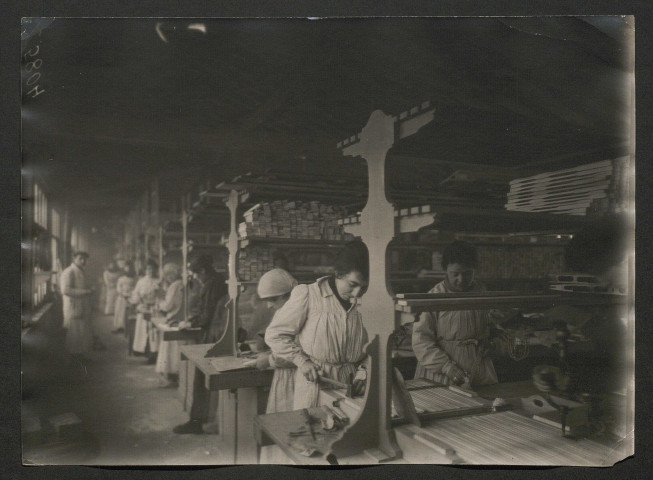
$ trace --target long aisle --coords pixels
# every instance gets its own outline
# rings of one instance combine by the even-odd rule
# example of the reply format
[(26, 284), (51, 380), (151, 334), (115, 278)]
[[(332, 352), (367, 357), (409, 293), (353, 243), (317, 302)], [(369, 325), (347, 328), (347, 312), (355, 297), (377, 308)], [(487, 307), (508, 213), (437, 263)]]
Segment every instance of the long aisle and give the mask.
[(172, 433), (172, 428), (188, 419), (174, 388), (159, 388), (153, 365), (147, 365), (144, 357), (128, 357), (127, 352), (127, 341), (122, 334), (111, 334), (112, 318), (98, 313), (95, 319), (96, 330), (107, 349), (90, 353), (87, 357), (92, 361), (83, 369), (70, 367), (65, 354), (60, 350), (63, 343), (62, 330), (57, 328), (42, 328), (23, 336), (23, 378), (24, 394), (22, 414), (24, 420), (39, 417), (43, 426), (54, 416), (72, 413), (82, 421), (83, 435), (72, 441), (63, 441), (46, 428), (38, 441), (25, 438), (23, 454), (24, 463), (41, 464), (138, 465), (202, 465), (226, 463), (218, 435), (179, 435)]

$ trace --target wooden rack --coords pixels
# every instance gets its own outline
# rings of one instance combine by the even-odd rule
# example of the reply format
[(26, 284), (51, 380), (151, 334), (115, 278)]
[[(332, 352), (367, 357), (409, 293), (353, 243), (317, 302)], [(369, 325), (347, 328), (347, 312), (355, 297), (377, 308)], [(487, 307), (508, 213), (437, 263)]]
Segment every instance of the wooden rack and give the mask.
[[(550, 230), (554, 228), (560, 233), (577, 230), (583, 223), (583, 219), (555, 215), (500, 211), (477, 208), (426, 205), (410, 208), (396, 208), (388, 199), (386, 168), (386, 154), (396, 141), (413, 134), (433, 119), (434, 111), (427, 102), (397, 116), (387, 115), (380, 111), (374, 111), (362, 131), (337, 145), (345, 155), (363, 158), (367, 163), (369, 178), (369, 192), (368, 201), (361, 214), (345, 218), (342, 223), (347, 231), (361, 237), (369, 250), (370, 282), (360, 309), (363, 318), (375, 320), (366, 322), (370, 341), (365, 348), (370, 360), (364, 406), (339, 439), (333, 442), (325, 454), (345, 457), (365, 452), (372, 461), (389, 461), (402, 456), (391, 422), (391, 386), (389, 337), (402, 320), (403, 315), (429, 310), (470, 308), (470, 299), (476, 308), (486, 308), (499, 305), (506, 306), (535, 302), (547, 306), (565, 303), (597, 304), (597, 300), (563, 295), (530, 296), (506, 295), (502, 297), (448, 298), (416, 298), (394, 299), (388, 287), (388, 269), (386, 265), (386, 252), (389, 244), (396, 235), (432, 225), (438, 228), (462, 231), (512, 232), (523, 230)], [(619, 301), (611, 298), (608, 302)]]
[(389, 292), (387, 280), (386, 253), (388, 245), (400, 231), (414, 231), (433, 223), (433, 216), (429, 209), (408, 210), (404, 216), (388, 200), (386, 169), (386, 154), (397, 140), (411, 135), (433, 120), (434, 112), (428, 101), (419, 106), (393, 117), (378, 110), (372, 113), (368, 122), (361, 132), (337, 144), (344, 154), (354, 157), (360, 156), (367, 162), (369, 181), (368, 201), (359, 218), (351, 219), (343, 225), (351, 233), (358, 233), (368, 249), (370, 266), (368, 291), (361, 307), (362, 317), (376, 320), (366, 324), (370, 340), (364, 349), (370, 358), (365, 399), (365, 406), (340, 438), (333, 443), (328, 454), (344, 457), (363, 451), (374, 461), (385, 461), (398, 458), (401, 454), (395, 438), (391, 423), (391, 385), (389, 337), (395, 329), (394, 300)]

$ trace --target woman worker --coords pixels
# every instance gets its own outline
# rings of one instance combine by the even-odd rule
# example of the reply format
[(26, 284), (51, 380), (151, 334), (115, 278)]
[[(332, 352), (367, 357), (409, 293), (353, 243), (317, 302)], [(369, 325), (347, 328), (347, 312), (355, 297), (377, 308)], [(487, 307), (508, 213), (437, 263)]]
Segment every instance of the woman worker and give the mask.
[(113, 315), (116, 300), (117, 290), (117, 282), (123, 272), (118, 269), (115, 262), (111, 261), (108, 265), (107, 268), (103, 273), (103, 280), (106, 293), (104, 311), (104, 315)]
[[(157, 306), (159, 311), (165, 318), (165, 324), (173, 326), (178, 325), (184, 321), (184, 304), (183, 285), (181, 277), (180, 267), (174, 263), (167, 263), (163, 268), (163, 277), (168, 286), (166, 290), (165, 298), (160, 300)], [(184, 341), (162, 341), (159, 345), (156, 367), (155, 369), (160, 378), (159, 385), (166, 387), (172, 385), (168, 376), (178, 374), (180, 353), (179, 352), (179, 346), (187, 343)]]
[[(418, 361), (415, 378), (427, 378), (446, 385), (460, 385), (467, 382), (470, 386), (493, 384), (498, 382), (492, 361), (487, 354), (501, 346), (501, 342), (490, 338), (492, 323), (487, 310), (464, 310), (460, 311), (425, 312), (413, 326), (412, 346)], [(443, 251), (442, 266), (446, 273), (445, 279), (428, 292), (431, 293), (466, 293), (483, 291), (474, 281), (474, 272), (478, 262), (477, 251), (471, 243), (456, 240)]]
[[(257, 367), (263, 370), (271, 367), (275, 368), (267, 403), (266, 413), (273, 413), (287, 411), (291, 411), (293, 406), (294, 382), (296, 371), (296, 365), (289, 361), (274, 357), (270, 352), (259, 354), (257, 361)], [(280, 268), (276, 268), (264, 274), (260, 279), (257, 286), (257, 293), (260, 299), (266, 303), (269, 309), (277, 311), (286, 303), (290, 296), (292, 290), (298, 283), (295, 278), (286, 271)]]
[(125, 330), (130, 297), (135, 285), (135, 272), (132, 262), (124, 262), (123, 274), (118, 280), (116, 288), (117, 292), (114, 313), (114, 320), (112, 333), (119, 333)]
[[(368, 283), (369, 267), (367, 249), (362, 242), (352, 242), (343, 248), (334, 262), (335, 275), (324, 277), (309, 285), (299, 285), (292, 290), (289, 300), (278, 310), (265, 334), (265, 343), (270, 346), (274, 358), (292, 362), (297, 366), (292, 410), (317, 406), (319, 391), (318, 376), (323, 376), (342, 382), (349, 382), (365, 358), (363, 347), (367, 342), (367, 335), (355, 299), (362, 294)], [(354, 382), (354, 393), (359, 394), (364, 390), (365, 382), (362, 378)]]
[(147, 353), (149, 348), (149, 352), (148, 361), (152, 363), (156, 360), (156, 356), (151, 354), (156, 353), (157, 344), (153, 339), (155, 331), (149, 322), (155, 303), (157, 294), (159, 290), (159, 282), (155, 277), (158, 266), (154, 261), (148, 260), (146, 264), (145, 275), (138, 280), (135, 286), (130, 299), (130, 303), (136, 305), (137, 313), (134, 336), (133, 351), (140, 353)]

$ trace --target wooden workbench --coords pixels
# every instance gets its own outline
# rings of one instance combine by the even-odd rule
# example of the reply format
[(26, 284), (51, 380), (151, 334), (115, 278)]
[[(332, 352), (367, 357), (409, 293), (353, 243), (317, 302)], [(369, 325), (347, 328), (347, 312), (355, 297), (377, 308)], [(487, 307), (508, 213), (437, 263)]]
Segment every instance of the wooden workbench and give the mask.
[[(393, 429), (402, 452), (401, 463), (473, 464), (536, 465), (610, 465), (622, 455), (608, 438), (563, 438), (559, 428), (536, 421), (522, 411), (517, 409), (499, 412), (478, 413), (424, 421), (421, 428), (399, 420)], [(301, 455), (292, 445), (294, 438), (288, 434), (302, 426), (302, 419), (297, 411), (257, 416), (254, 423), (257, 440), (261, 446), (277, 444), (296, 464), (329, 465), (324, 455), (328, 450), (333, 437), (318, 434), (314, 445), (321, 454), (316, 453), (309, 457)], [(488, 401), (498, 397), (509, 399), (540, 394), (530, 381), (481, 386), (477, 391), (479, 402)], [(344, 398), (344, 390), (320, 390), (319, 404), (332, 405), (334, 400), (340, 400), (339, 408), (352, 419), (364, 405), (361, 399)], [(375, 463), (371, 457), (361, 453), (350, 457), (337, 459), (339, 464), (366, 464)], [(319, 416), (319, 409), (308, 409), (312, 416)], [(318, 422), (314, 431), (321, 431)]]
[[(320, 407), (308, 409), (310, 415), (315, 418), (313, 429), (316, 435), (316, 440), (312, 442), (308, 434), (300, 437), (293, 437), (289, 434), (298, 430), (303, 426), (304, 421), (300, 411), (282, 412), (256, 416), (254, 420), (254, 432), (259, 447), (277, 445), (297, 465), (362, 465), (372, 463), (371, 458), (362, 453), (344, 458), (334, 458), (335, 462), (331, 463), (325, 457), (330, 445), (339, 433), (330, 433), (323, 430), (318, 420), (323, 414)], [(297, 448), (292, 447), (297, 438), (302, 438), (304, 442), (314, 447), (317, 451), (311, 456), (302, 455)], [(402, 458), (388, 463), (396, 463), (401, 464), (406, 463)]]
[[(263, 371), (256, 369), (240, 370), (224, 372), (219, 370), (221, 358), (226, 365), (233, 363), (233, 356), (224, 357), (204, 358), (207, 352), (214, 344), (181, 346), (181, 354), (182, 360), (187, 360), (186, 369), (183, 376), (189, 384), (189, 389), (192, 393), (192, 380), (194, 373), (188, 371), (198, 369), (205, 374), (205, 386), (209, 391), (218, 392), (217, 413), (221, 439), (228, 450), (227, 455), (233, 458), (233, 463), (240, 464), (257, 463), (257, 444), (252, 426), (254, 419), (257, 415), (265, 412), (268, 393), (267, 389), (271, 383), (274, 371), (270, 369)], [(180, 383), (182, 379), (182, 374), (180, 370)]]

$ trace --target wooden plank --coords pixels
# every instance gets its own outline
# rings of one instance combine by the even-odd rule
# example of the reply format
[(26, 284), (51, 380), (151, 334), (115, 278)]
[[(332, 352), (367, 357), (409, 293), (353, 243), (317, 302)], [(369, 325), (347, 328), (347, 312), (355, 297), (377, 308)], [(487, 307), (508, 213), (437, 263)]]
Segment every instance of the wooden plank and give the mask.
[(605, 174), (612, 174), (613, 171), (611, 167), (599, 168), (591, 170), (572, 172), (557, 174), (550, 174), (545, 177), (537, 179), (523, 179), (519, 182), (511, 183), (510, 186), (511, 189), (527, 188), (531, 186), (542, 185), (551, 182), (562, 182), (571, 180), (580, 177), (587, 177), (596, 175), (599, 176)]
[[(408, 300), (445, 298), (478, 297), (479, 293), (471, 293), (461, 292), (459, 293), (399, 293), (395, 295), (395, 298)], [(490, 292), (486, 292), (486, 296), (490, 296), (494, 297), (501, 296), (514, 296), (518, 294), (516, 291), (492, 291)], [(397, 305), (408, 305), (398, 301)]]
[(594, 185), (586, 187), (576, 187), (558, 190), (545, 190), (538, 192), (528, 192), (517, 195), (506, 195), (506, 203), (513, 203), (534, 200), (545, 200), (558, 199), (575, 196), (578, 196), (582, 194), (603, 193), (610, 194), (610, 185)]
[(612, 160), (605, 160), (602, 161), (584, 165), (551, 172), (547, 172), (527, 177), (516, 179), (510, 182), (510, 185), (519, 185), (535, 181), (539, 179), (565, 177), (563, 176), (572, 175), (581, 172), (612, 169)]
[(395, 309), (409, 313), (417, 313), (427, 311), (453, 311), (463, 309), (488, 309), (506, 307), (527, 307), (531, 308), (561, 305), (614, 305), (626, 303), (625, 296), (615, 295), (572, 294), (508, 296), (502, 297), (478, 297), (434, 299), (424, 300), (402, 300), (402, 305), (397, 304)]
[(465, 463), (480, 464), (541, 465), (602, 465), (608, 451), (605, 447), (589, 440), (570, 440), (562, 438), (558, 429), (544, 425), (538, 425), (535, 421), (512, 412), (502, 412), (497, 414), (477, 415), (453, 419), (441, 420), (421, 429), (425, 433), (448, 445)]
[(548, 195), (571, 193), (577, 192), (601, 190), (608, 190), (613, 182), (606, 180), (605, 181), (601, 181), (583, 184), (566, 185), (555, 188), (545, 188), (521, 191), (515, 192), (511, 191), (506, 194), (506, 198), (509, 200), (517, 200), (525, 198), (537, 197), (537, 198)]
[(510, 207), (515, 210), (532, 212), (536, 213), (543, 212), (560, 214), (561, 213), (568, 213), (572, 212), (579, 213), (585, 213), (591, 202), (585, 202), (581, 203), (577, 203), (568, 205), (564, 205), (555, 207), (529, 207), (531, 206), (523, 207)]
[(604, 173), (588, 175), (555, 180), (545, 181), (519, 187), (511, 188), (508, 193), (508, 195), (517, 195), (544, 191), (564, 189), (587, 186), (596, 183), (610, 183), (612, 175), (608, 172)]
[(607, 193), (609, 185), (602, 184), (583, 188), (579, 188), (575, 187), (571, 189), (567, 189), (558, 191), (547, 191), (516, 195), (507, 195), (507, 203), (511, 204), (536, 200), (540, 200), (561, 199), (569, 197), (598, 193)]
[(196, 341), (200, 338), (202, 332), (202, 328), (188, 328), (190, 329), (176, 330), (168, 330), (163, 332), (163, 341), (177, 341), (181, 340)]

